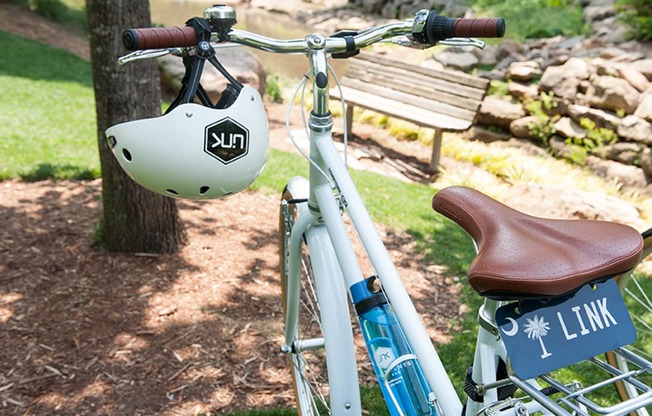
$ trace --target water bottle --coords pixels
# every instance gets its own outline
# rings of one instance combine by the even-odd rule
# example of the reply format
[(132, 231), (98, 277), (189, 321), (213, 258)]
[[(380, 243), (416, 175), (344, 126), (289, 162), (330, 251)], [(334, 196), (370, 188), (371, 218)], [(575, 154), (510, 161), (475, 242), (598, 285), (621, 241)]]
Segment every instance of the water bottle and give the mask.
[(430, 387), (426, 381), (419, 364), (392, 309), (382, 291), (372, 290), (377, 277), (373, 276), (351, 286), (351, 293), (367, 348), (369, 354), (384, 397), (391, 415), (395, 416), (411, 416), (436, 415)]

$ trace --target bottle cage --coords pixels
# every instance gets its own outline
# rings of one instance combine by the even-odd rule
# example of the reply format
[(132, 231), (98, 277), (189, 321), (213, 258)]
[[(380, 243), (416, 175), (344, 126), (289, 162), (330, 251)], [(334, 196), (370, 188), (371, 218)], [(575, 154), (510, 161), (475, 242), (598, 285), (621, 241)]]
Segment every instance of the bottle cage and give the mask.
[[(224, 109), (229, 107), (236, 99), (243, 86), (243, 85), (232, 76), (217, 59), (214, 49), (210, 43), (211, 33), (211, 29), (209, 23), (203, 18), (196, 17), (187, 21), (186, 25), (194, 28), (196, 32), (198, 41), (193, 53), (184, 56), (183, 61), (185, 68), (185, 74), (182, 80), (182, 86), (177, 96), (165, 113), (166, 114), (179, 105), (192, 102), (196, 98), (205, 106), (217, 109)], [(204, 65), (207, 60), (230, 82), (222, 93), (218, 102), (214, 104), (210, 99), (207, 93), (201, 85), (200, 80)]]

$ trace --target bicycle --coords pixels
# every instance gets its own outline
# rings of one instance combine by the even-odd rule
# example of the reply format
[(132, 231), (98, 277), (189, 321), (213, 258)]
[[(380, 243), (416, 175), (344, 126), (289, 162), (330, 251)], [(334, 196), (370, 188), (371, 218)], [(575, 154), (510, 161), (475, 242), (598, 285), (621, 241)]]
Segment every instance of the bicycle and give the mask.
[[(156, 133), (165, 136), (168, 128), (182, 134), (184, 125), (199, 131), (200, 139), (173, 145), (175, 154), (169, 159), (147, 156), (158, 151), (149, 142), (127, 137), (129, 128), (140, 134), (159, 120), (115, 126), (106, 130), (110, 146), (121, 165), (138, 183), (167, 196), (198, 198), (222, 197), (246, 188), (262, 169), (264, 157), (252, 142), (267, 122), (253, 126), (229, 109), (235, 106), (241, 112), (259, 112), (260, 96), (233, 79), (217, 106), (209, 101), (196, 81), (206, 60), (225, 73), (210, 44), (230, 42), (271, 52), (305, 54), (311, 66), (291, 102), (311, 81), (314, 107), (305, 123), (309, 132), (309, 178), (293, 177), (282, 192), (280, 210), (281, 279), (285, 329), (281, 352), (289, 356), (299, 414), (361, 415), (362, 411), (350, 307), (356, 312), (373, 367), (391, 415), (540, 415), (647, 414), (646, 406), (652, 405), (652, 388), (643, 381), (652, 371), (649, 355), (624, 347), (637, 337), (614, 277), (627, 276), (640, 260), (645, 240), (629, 226), (593, 221), (554, 221), (524, 215), (468, 187), (450, 187), (437, 192), (433, 199), (433, 208), (459, 224), (473, 237), (478, 255), (469, 268), (468, 281), (485, 300), (480, 311), (476, 352), (464, 383), (466, 403), (462, 403), (411, 301), (332, 139), (333, 117), (329, 109), (329, 81), (338, 79), (328, 67), (328, 58), (346, 58), (375, 43), (386, 40), (402, 46), (464, 45), (483, 46), (475, 37), (501, 37), (505, 31), (503, 19), (451, 19), (423, 9), (411, 19), (359, 31), (339, 32), (329, 37), (313, 33), (303, 39), (279, 40), (232, 28), (236, 21), (235, 9), (223, 5), (206, 8), (203, 19), (193, 18), (185, 28), (128, 29), (123, 35), (124, 45), (133, 52), (120, 59), (124, 63), (173, 53), (185, 58), (187, 73), (179, 99), (187, 109), (156, 125)], [(195, 150), (219, 165), (212, 173), (229, 175), (228, 165), (254, 153), (250, 169), (227, 186), (217, 180), (204, 185), (206, 172), (166, 172), (188, 146), (202, 147)], [(590, 386), (557, 381), (554, 371), (583, 361), (601, 369), (603, 378)], [(364, 276), (342, 215), (346, 214), (376, 273), (370, 277)], [(609, 385), (620, 385), (623, 403), (603, 405), (592, 399), (595, 391)], [(223, 117), (206, 122), (197, 104), (191, 104), (194, 96), (206, 106), (227, 110)], [(645, 233), (646, 255), (652, 242), (651, 232)], [(564, 350), (564, 345), (580, 345), (572, 351)], [(609, 350), (609, 360), (599, 358)], [(264, 137), (257, 147), (267, 146)], [(618, 278), (623, 287), (627, 278)]]

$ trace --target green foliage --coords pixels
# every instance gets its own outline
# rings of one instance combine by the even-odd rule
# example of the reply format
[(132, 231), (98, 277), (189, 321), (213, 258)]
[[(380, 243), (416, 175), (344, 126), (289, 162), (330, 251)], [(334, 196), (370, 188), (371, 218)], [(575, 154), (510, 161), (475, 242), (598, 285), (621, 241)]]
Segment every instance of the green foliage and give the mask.
[(506, 2), (502, 0), (476, 0), (472, 6), (479, 14), (483, 15), (504, 17), (507, 23), (507, 36), (517, 39), (538, 38), (550, 37), (558, 35), (570, 36), (582, 34), (586, 32), (582, 8), (576, 0), (519, 0)]
[(283, 103), (284, 99), (281, 84), (279, 78), (275, 76), (268, 75), (266, 81), (266, 93), (271, 100), (276, 103)]
[(491, 80), (487, 95), (490, 95), (502, 97), (510, 96), (509, 89), (509, 82), (498, 80)]
[(419, 127), (412, 123), (396, 119), (392, 119), (390, 118), (388, 122), (389, 134), (396, 138), (400, 140), (406, 140), (411, 141), (418, 140), (419, 136)]
[(649, 0), (618, 0), (616, 4), (621, 20), (627, 23), (630, 29), (630, 34), (632, 38), (642, 41), (652, 41), (652, 8)]
[(579, 123), (586, 131), (586, 136), (581, 138), (567, 138), (566, 143), (571, 149), (569, 157), (572, 162), (579, 165), (584, 165), (586, 160), (587, 155), (598, 150), (603, 147), (615, 143), (618, 139), (618, 135), (612, 130), (605, 128), (596, 128), (595, 122), (587, 118), (582, 118)]
[(525, 109), (537, 120), (528, 125), (531, 136), (539, 139), (546, 146), (548, 146), (550, 138), (557, 132), (553, 124), (559, 119), (557, 115), (550, 116), (549, 114), (556, 106), (553, 93), (551, 92), (547, 94), (542, 92), (539, 96), (539, 100), (527, 99), (525, 102)]

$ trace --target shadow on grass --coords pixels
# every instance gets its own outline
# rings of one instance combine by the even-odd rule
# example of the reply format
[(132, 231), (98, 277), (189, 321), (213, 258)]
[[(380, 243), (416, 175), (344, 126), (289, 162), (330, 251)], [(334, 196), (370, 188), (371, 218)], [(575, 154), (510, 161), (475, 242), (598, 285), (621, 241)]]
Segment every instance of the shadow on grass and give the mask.
[(19, 174), (20, 179), (25, 181), (32, 182), (50, 179), (62, 180), (63, 179), (86, 180), (90, 180), (98, 178), (100, 174), (99, 170), (84, 168), (67, 164), (60, 164), (42, 163), (35, 166), (30, 170)]

